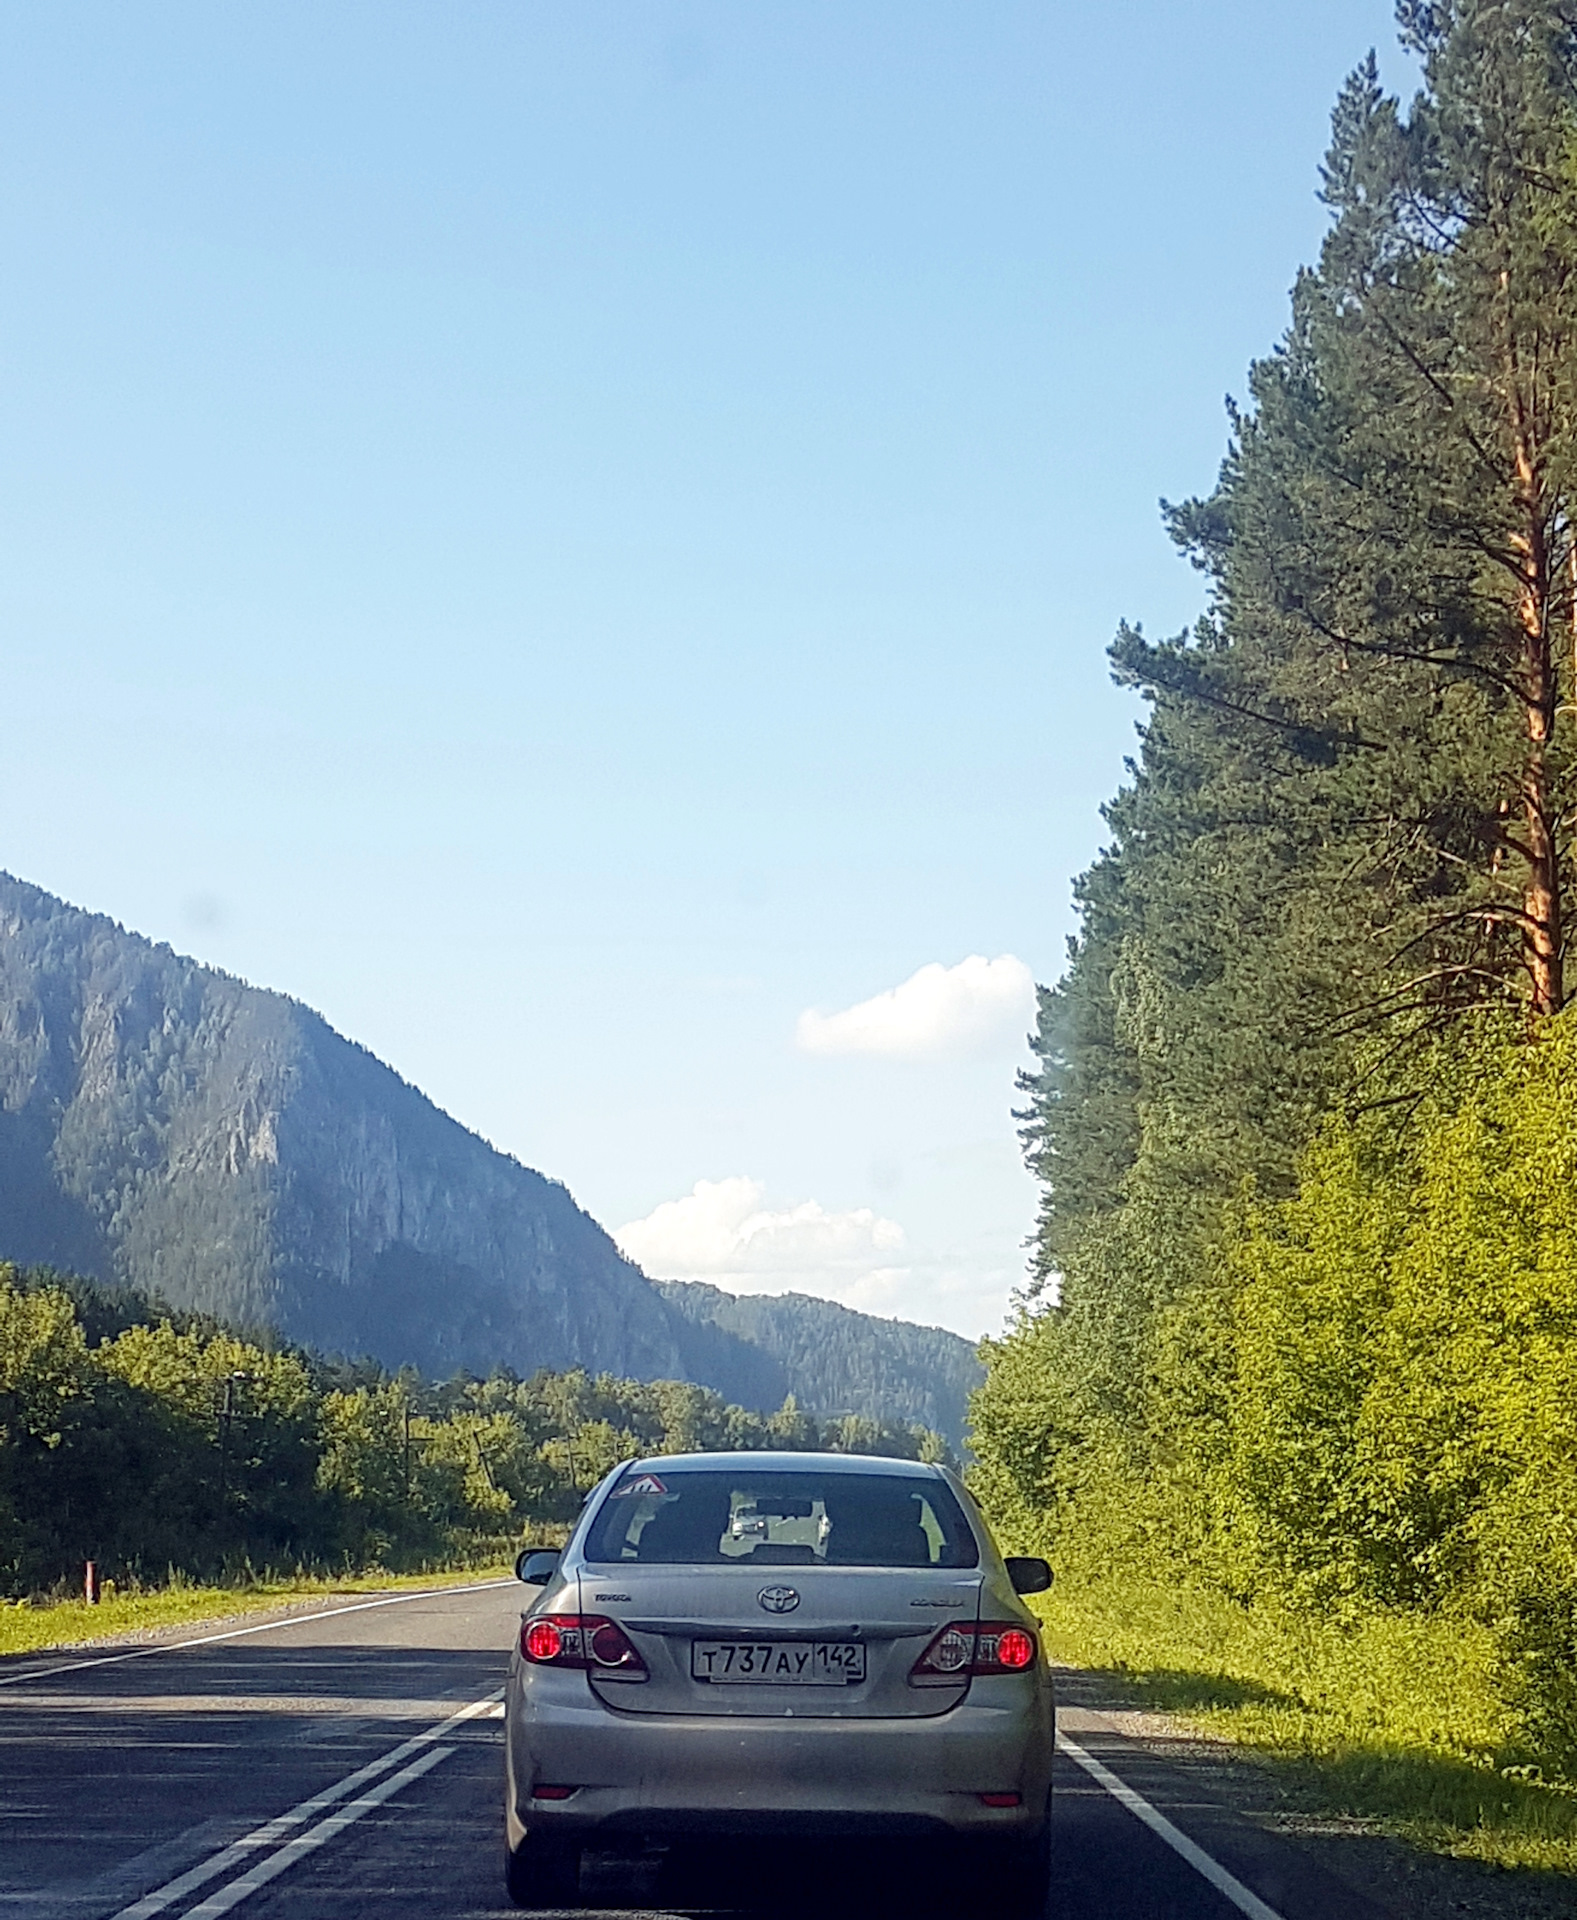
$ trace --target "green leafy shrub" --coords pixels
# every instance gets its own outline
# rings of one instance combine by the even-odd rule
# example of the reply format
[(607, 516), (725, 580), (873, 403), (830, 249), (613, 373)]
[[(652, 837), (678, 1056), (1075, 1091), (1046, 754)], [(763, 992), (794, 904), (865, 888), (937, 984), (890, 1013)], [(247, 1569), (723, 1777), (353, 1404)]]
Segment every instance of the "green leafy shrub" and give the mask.
[(425, 1566), (466, 1561), (575, 1514), (584, 1493), (618, 1462), (643, 1452), (786, 1446), (950, 1458), (935, 1432), (850, 1416), (818, 1423), (788, 1400), (778, 1414), (762, 1417), (689, 1382), (638, 1382), (578, 1372), (429, 1381), (247, 1341), (209, 1319), (163, 1313), (156, 1303), (57, 1275), (0, 1266), (0, 1596), (80, 1584), (84, 1561), (143, 1585), (176, 1576), (210, 1579), (261, 1567)]

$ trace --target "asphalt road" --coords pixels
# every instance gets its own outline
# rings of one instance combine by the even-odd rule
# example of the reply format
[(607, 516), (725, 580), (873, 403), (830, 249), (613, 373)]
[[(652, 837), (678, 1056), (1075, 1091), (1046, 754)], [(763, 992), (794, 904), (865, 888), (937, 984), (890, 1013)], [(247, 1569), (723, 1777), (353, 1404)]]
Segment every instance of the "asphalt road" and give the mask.
[[(501, 1685), (522, 1602), (514, 1583), (373, 1601), (157, 1650), (0, 1660), (0, 1920), (219, 1920), (316, 1920), (375, 1912), (392, 1920), (442, 1920), (511, 1914), (501, 1884)], [(1057, 1920), (1375, 1920), (1379, 1910), (1287, 1846), (1199, 1794), (1186, 1771), (1158, 1762), (1073, 1703), (1064, 1715), (1056, 1798)], [(927, 1865), (871, 1850), (838, 1846), (764, 1863), (750, 1848), (638, 1861), (590, 1858), (582, 1888), (590, 1908), (649, 1915), (763, 1911), (876, 1920), (882, 1915), (989, 1913), (985, 1891), (938, 1881)]]

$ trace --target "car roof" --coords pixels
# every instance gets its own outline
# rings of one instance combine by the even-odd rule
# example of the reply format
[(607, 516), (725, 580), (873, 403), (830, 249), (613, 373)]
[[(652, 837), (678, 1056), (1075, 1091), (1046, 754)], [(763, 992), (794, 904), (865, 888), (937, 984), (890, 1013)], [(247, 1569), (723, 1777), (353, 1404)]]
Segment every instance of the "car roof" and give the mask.
[(625, 1463), (625, 1471), (705, 1469), (730, 1472), (771, 1470), (785, 1472), (808, 1472), (853, 1475), (876, 1472), (931, 1479), (941, 1477), (940, 1468), (930, 1463), (871, 1455), (797, 1451), (745, 1450), (730, 1452), (704, 1452), (647, 1456)]

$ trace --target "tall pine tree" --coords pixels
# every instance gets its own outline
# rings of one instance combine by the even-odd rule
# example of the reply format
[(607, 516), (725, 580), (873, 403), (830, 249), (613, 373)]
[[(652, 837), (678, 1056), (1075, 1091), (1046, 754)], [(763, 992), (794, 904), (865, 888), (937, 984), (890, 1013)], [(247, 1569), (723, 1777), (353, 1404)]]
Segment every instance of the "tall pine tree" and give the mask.
[[(1383, 1065), (1396, 1045), (1486, 1004), (1519, 1006), (1534, 1025), (1565, 1005), (1572, 888), (1577, 635), (1577, 10), (1543, 0), (1406, 1), (1399, 18), (1425, 83), (1406, 113), (1381, 91), (1372, 57), (1342, 90), (1322, 183), (1334, 219), (1318, 265), (1298, 279), (1288, 337), (1253, 373), (1215, 493), (1166, 511), (1175, 538), (1211, 581), (1211, 612), (1193, 633), (1158, 645), (1125, 628), (1112, 649), (1116, 672), (1151, 704), (1139, 760), (1107, 815), (1113, 844), (1079, 886), (1083, 924), (1063, 982), (1044, 994), (1023, 1122), (1027, 1153), (1044, 1189), (1036, 1267), (1061, 1302), (1028, 1315), (998, 1377), (1014, 1381), (1007, 1424), (1035, 1419), (1023, 1372), (1031, 1348), (1062, 1445), (1082, 1418), (1143, 1454), (1171, 1419), (1150, 1386), (1172, 1307), (1208, 1282), (1224, 1206), (1247, 1179), (1269, 1194), (1290, 1190), (1297, 1155), (1325, 1110), (1394, 1093)], [(993, 1447), (992, 1383), (979, 1403), (981, 1448)], [(1045, 1458), (1015, 1434), (1016, 1458)]]

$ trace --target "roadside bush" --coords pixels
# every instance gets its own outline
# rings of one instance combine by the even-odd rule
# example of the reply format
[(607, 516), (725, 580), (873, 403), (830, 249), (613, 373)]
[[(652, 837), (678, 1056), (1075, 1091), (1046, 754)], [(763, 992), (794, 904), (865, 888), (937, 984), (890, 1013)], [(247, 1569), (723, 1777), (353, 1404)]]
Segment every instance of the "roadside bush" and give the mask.
[(1080, 1370), (1080, 1326), (1057, 1307), (1027, 1316), (1007, 1340), (987, 1347), (991, 1371), (974, 1404), (977, 1490), (1016, 1538), (1034, 1537), (1070, 1566), (1194, 1582), (1234, 1597), (1348, 1624), (1413, 1612), (1472, 1620), (1494, 1636), (1497, 1683), (1530, 1749), (1577, 1779), (1577, 1011), (1550, 1022), (1536, 1043), (1487, 1021), (1412, 1071), (1410, 1099), (1354, 1119), (1333, 1117), (1303, 1159), (1297, 1194), (1279, 1203), (1243, 1202), (1193, 1287), (1156, 1313), (1135, 1363), (1131, 1411), (1120, 1417)]
[(791, 1430), (796, 1445), (943, 1458), (946, 1447), (926, 1430), (808, 1417), (791, 1404), (769, 1417), (726, 1403), (714, 1391), (686, 1382), (642, 1383), (577, 1372), (432, 1382), (244, 1340), (211, 1320), (162, 1313), (157, 1304), (52, 1274), (0, 1266), (0, 1596), (79, 1586), (87, 1559), (105, 1576), (149, 1583), (173, 1577), (234, 1577), (254, 1568), (424, 1567), (493, 1558), (532, 1529), (572, 1518), (585, 1492), (619, 1461), (646, 1452), (778, 1445)]

